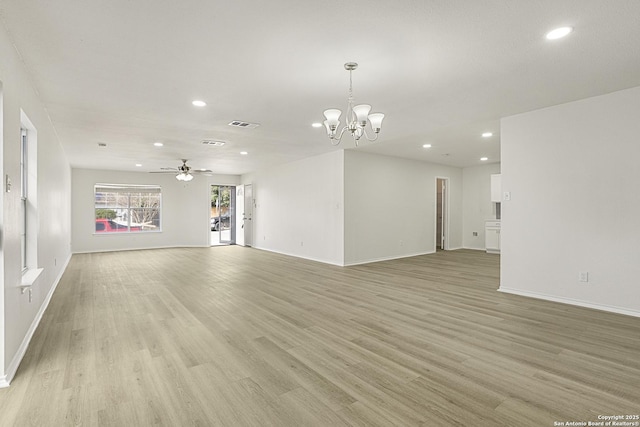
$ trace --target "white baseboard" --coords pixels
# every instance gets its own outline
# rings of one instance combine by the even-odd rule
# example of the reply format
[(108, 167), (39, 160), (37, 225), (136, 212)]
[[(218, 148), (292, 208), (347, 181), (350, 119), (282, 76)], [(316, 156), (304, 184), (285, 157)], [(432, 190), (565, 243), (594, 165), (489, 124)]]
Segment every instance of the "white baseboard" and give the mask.
[(5, 375), (0, 378), (0, 388), (4, 388), (9, 387), (10, 383), (13, 379), (22, 360), (26, 352), (30, 342), (41, 320), (43, 315), (46, 310), (55, 291), (71, 259), (71, 255), (70, 253), (60, 271), (60, 273), (52, 285), (38, 312), (35, 317), (14, 357), (8, 367)]
[(103, 253), (113, 252), (136, 251), (162, 249), (190, 248), (206, 248), (213, 247), (210, 245), (181, 245), (177, 246), (164, 246), (142, 247), (125, 248), (111, 249), (83, 250), (79, 251), (73, 251), (72, 254), (80, 254)]
[(365, 260), (361, 260), (344, 264), (344, 266), (352, 266), (372, 263), (392, 260), (412, 257), (417, 256), (426, 255), (435, 253), (435, 251), (426, 251), (428, 252), (423, 252), (408, 254), (399, 255), (386, 257), (374, 258)]
[(280, 251), (275, 250), (257, 246), (247, 246), (254, 249), (261, 250), (268, 252), (276, 253), (282, 255), (294, 257), (322, 263), (327, 264), (339, 266), (343, 266), (342, 264), (335, 262), (317, 258), (305, 256), (299, 255), (301, 254), (296, 254)]
[(619, 307), (593, 303), (569, 298), (559, 297), (551, 295), (508, 288), (500, 287), (498, 291), (511, 294), (527, 297), (545, 300), (593, 309), (631, 316), (636, 317), (640, 317), (640, 311), (632, 310)]

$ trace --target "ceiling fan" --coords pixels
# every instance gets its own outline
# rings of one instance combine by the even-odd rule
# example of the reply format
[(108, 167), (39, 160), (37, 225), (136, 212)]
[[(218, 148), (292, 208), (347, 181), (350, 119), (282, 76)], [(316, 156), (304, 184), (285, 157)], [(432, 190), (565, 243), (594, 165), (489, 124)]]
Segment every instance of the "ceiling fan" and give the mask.
[(176, 179), (180, 181), (191, 181), (193, 178), (193, 174), (203, 174), (207, 175), (212, 173), (212, 171), (208, 169), (194, 169), (187, 165), (187, 159), (181, 159), (182, 165), (176, 168), (166, 167), (163, 168), (159, 171), (153, 171), (150, 173), (171, 173), (176, 174)]

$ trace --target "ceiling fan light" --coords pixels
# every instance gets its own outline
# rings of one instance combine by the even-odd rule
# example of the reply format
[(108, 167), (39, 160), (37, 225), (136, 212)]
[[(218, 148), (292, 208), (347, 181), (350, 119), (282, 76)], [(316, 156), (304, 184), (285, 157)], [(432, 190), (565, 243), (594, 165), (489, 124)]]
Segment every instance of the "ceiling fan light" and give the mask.
[(372, 128), (373, 128), (374, 132), (378, 133), (380, 132), (382, 120), (384, 119), (384, 114), (382, 113), (373, 113), (368, 116), (368, 118), (370, 123)]
[(183, 181), (184, 179), (184, 175), (183, 173), (179, 173), (176, 175), (176, 179), (179, 181)]
[(195, 177), (189, 173), (183, 175), (183, 181), (187, 182), (192, 180)]
[(367, 118), (371, 109), (371, 105), (365, 104), (361, 104), (354, 107), (353, 106), (353, 111), (356, 116), (356, 119), (358, 123), (364, 126), (366, 124)]

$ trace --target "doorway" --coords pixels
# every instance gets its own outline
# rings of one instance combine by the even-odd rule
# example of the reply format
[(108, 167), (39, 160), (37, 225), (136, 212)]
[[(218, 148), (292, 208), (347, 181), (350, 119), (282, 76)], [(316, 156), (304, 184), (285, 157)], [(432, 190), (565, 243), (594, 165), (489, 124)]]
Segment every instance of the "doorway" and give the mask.
[(244, 246), (253, 246), (253, 208), (254, 204), (253, 197), (253, 186), (250, 184), (244, 186), (244, 201), (243, 224), (243, 228)]
[(436, 251), (441, 250), (447, 250), (449, 246), (448, 241), (448, 178), (436, 177), (436, 212), (435, 219), (436, 217), (435, 232), (435, 245)]
[(218, 185), (211, 185), (210, 194), (210, 245), (213, 246), (235, 244), (235, 208), (236, 194), (234, 186)]

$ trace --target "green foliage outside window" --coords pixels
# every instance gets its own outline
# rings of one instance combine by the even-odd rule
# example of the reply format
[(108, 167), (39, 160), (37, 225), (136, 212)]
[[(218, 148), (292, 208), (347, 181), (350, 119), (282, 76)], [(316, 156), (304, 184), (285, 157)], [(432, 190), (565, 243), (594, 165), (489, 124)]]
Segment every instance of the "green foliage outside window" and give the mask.
[(111, 209), (96, 209), (96, 219), (108, 219), (112, 220), (116, 218), (116, 211)]

